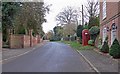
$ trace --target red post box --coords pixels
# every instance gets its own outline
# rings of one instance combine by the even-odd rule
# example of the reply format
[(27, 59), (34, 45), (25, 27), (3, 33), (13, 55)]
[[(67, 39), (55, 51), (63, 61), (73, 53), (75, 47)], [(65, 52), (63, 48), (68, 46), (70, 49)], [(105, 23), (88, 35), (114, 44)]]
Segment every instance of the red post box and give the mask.
[(86, 29), (82, 31), (82, 45), (84, 46), (88, 45), (88, 41), (90, 40), (90, 35), (89, 30)]

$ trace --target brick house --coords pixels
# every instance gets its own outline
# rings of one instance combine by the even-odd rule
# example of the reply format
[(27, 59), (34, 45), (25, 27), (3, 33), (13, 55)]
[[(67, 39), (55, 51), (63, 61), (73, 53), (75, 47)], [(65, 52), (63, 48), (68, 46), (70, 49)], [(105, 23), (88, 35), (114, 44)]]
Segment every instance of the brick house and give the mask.
[(104, 42), (105, 39), (108, 35), (108, 42), (109, 46), (111, 46), (115, 38), (117, 38), (120, 43), (120, 0), (114, 0), (114, 3), (113, 0), (100, 0), (100, 37), (102, 38), (102, 42)]

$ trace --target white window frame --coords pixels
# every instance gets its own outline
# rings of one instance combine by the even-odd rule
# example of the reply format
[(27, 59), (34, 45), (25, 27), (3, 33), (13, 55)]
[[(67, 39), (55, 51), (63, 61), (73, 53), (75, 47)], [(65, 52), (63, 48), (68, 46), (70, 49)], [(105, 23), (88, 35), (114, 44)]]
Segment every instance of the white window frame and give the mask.
[[(117, 30), (116, 27), (115, 29), (116, 25), (115, 23), (114, 26), (112, 24), (111, 36), (111, 45), (112, 45), (115, 39), (116, 38), (117, 38), (116, 32), (117, 34)], [(114, 29), (113, 30), (113, 28), (114, 28)]]
[(105, 28), (107, 27), (103, 28), (103, 40), (102, 42), (103, 44), (107, 36), (107, 28)]
[(103, 0), (103, 20), (107, 17), (106, 10), (106, 0)]

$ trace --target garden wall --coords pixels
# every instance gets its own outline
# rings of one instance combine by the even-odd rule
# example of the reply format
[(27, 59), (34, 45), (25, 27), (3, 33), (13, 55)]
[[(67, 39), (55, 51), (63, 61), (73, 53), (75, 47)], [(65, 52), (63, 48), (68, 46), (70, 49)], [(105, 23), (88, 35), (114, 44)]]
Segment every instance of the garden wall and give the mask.
[(9, 40), (10, 44), (9, 42), (10, 48), (23, 48), (24, 47), (23, 44), (24, 44), (23, 41), (24, 35), (10, 35), (10, 42)]
[(32, 36), (31, 39), (29, 35), (10, 35), (10, 48), (25, 48), (37, 45), (39, 43), (40, 43), (41, 38), (37, 36), (35, 37)]
[(100, 42), (99, 41), (99, 35), (96, 37), (95, 44), (94, 44), (96, 48), (97, 46), (97, 49)]
[(32, 46), (38, 45), (37, 44), (37, 37), (32, 37)]
[(30, 46), (30, 36), (26, 35), (24, 35), (23, 41), (24, 45), (23, 43), (23, 48), (31, 47)]

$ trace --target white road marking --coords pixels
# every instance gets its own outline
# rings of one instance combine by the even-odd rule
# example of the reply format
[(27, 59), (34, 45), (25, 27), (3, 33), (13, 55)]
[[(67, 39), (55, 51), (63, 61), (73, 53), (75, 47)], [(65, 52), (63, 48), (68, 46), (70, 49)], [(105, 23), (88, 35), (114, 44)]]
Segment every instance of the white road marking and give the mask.
[(77, 51), (85, 60), (94, 70), (96, 72), (99, 74), (101, 74), (95, 66), (84, 56), (81, 52), (77, 50)]
[(36, 49), (37, 48), (33, 48), (33, 49), (26, 52), (18, 55), (16, 56), (11, 57), (6, 59), (0, 60), (0, 64), (1, 62), (3, 65), (3, 61), (6, 61), (14, 58), (19, 57), (28, 53)]
[[(3, 61), (5, 61), (18, 57), (26, 54), (36, 49), (35, 46), (33, 49), (26, 52), (22, 54), (20, 54), (16, 56), (11, 57), (6, 59), (0, 60), (0, 64), (3, 64)], [(44, 41), (43, 44), (42, 42), (40, 46), (44, 45)]]

